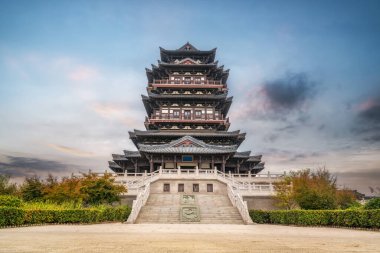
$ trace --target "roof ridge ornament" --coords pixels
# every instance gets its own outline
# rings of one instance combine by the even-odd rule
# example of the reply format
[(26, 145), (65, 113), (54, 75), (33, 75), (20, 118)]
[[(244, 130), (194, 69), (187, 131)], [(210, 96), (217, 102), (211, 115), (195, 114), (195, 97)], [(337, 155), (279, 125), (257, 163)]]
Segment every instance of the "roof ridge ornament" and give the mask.
[(178, 51), (199, 51), (198, 49), (193, 46), (193, 45), (188, 42), (187, 43), (178, 49)]

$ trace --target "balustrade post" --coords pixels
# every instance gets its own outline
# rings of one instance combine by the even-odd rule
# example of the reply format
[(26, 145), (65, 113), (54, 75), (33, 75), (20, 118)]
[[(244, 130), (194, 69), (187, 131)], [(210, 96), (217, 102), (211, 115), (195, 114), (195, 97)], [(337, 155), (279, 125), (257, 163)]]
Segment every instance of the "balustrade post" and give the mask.
[(144, 170), (144, 181), (147, 177), (147, 170)]
[(248, 178), (251, 179), (251, 171), (248, 171)]
[(159, 175), (162, 175), (162, 166), (160, 166), (159, 169)]
[(268, 178), (271, 178), (270, 171), (268, 171), (267, 176), (268, 174)]
[(197, 165), (196, 168), (196, 175), (199, 175), (199, 169)]

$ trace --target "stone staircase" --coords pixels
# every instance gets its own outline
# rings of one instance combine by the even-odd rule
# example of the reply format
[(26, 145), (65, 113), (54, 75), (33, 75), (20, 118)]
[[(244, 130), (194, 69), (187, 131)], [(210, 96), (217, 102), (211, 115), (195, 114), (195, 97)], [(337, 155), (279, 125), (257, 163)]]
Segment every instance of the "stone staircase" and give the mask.
[(200, 217), (200, 222), (182, 222), (180, 218), (181, 198), (181, 194), (175, 193), (176, 194), (162, 193), (151, 193), (146, 204), (142, 208), (135, 223), (191, 223), (214, 224), (243, 224), (243, 221), (239, 212), (236, 207), (232, 206), (228, 196), (215, 194), (194, 194), (196, 199), (195, 206), (199, 207)]

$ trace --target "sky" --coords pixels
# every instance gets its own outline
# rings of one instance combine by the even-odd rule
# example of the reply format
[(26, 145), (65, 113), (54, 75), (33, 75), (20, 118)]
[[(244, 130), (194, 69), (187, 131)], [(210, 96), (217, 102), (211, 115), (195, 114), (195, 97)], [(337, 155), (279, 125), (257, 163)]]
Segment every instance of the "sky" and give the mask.
[(144, 68), (157, 63), (160, 46), (166, 49), (177, 49), (188, 41), (198, 49), (207, 50), (217, 47), (217, 61), (231, 72), (228, 80), (229, 94), (235, 97), (229, 113), (231, 125), (230, 130), (240, 130), (248, 134), (239, 151), (252, 150), (252, 154), (262, 154), (266, 165), (265, 172), (277, 173), (308, 168), (313, 169), (324, 167), (337, 176), (339, 186), (352, 188), (368, 194), (371, 188), (380, 187), (380, 1), (293, 1), (79, 1), (17, 1), (0, 0), (0, 172), (19, 178), (36, 174), (42, 177), (50, 173), (61, 176), (82, 171), (105, 171), (112, 153), (120, 153), (125, 149), (135, 150), (127, 132), (136, 129), (144, 130), (145, 113), (140, 94), (145, 94), (147, 82)]

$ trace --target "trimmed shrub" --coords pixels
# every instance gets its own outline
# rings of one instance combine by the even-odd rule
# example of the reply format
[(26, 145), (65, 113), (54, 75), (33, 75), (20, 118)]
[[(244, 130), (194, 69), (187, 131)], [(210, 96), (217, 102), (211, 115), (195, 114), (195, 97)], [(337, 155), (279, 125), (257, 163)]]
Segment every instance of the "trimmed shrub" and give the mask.
[(281, 210), (271, 211), (251, 210), (250, 215), (253, 222), (262, 223), (280, 224), (291, 225), (289, 224), (307, 226), (335, 226), (350, 227), (373, 228), (380, 228), (380, 209), (373, 210)]
[(370, 199), (365, 205), (364, 208), (367, 209), (380, 209), (380, 198), (372, 198), (374, 199)]
[(82, 209), (25, 209), (10, 207), (0, 207), (0, 227), (7, 226), (15, 226), (23, 224), (35, 224), (58, 223), (96, 223), (101, 222), (126, 221), (130, 213), (131, 209), (127, 206), (120, 206), (116, 207), (97, 207)]
[(20, 207), (22, 204), (22, 200), (17, 197), (10, 195), (0, 195), (0, 206), (15, 207)]
[(22, 209), (14, 207), (5, 207), (0, 206), (0, 227), (9, 226), (14, 226), (23, 224), (24, 220), (24, 212)]
[(263, 224), (264, 223), (270, 223), (269, 214), (267, 211), (257, 210), (250, 210), (249, 212), (252, 220), (257, 223)]
[(126, 206), (120, 206), (116, 207), (106, 207), (101, 213), (101, 221), (125, 221), (127, 220), (129, 216), (131, 211), (130, 207)]
[(130, 213), (129, 207), (108, 207), (104, 208), (99, 208), (77, 209), (50, 210), (25, 210), (25, 223), (28, 224), (56, 223), (92, 223), (112, 221), (126, 221)]

